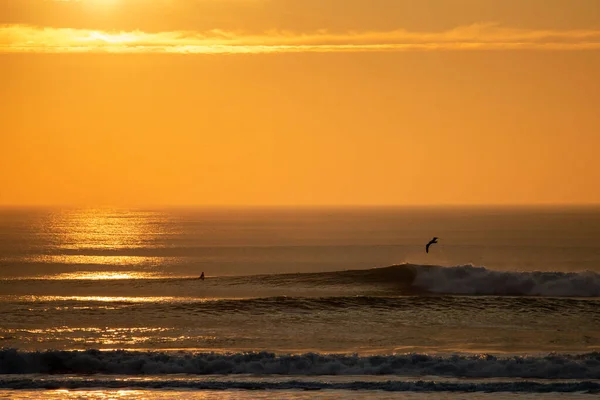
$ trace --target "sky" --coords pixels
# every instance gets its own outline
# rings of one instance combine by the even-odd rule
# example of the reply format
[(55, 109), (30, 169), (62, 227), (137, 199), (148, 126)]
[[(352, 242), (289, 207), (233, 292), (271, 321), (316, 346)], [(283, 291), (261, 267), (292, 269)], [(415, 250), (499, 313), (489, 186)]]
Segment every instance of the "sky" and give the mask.
[(4, 0), (0, 2), (0, 206), (64, 205), (85, 206), (296, 205), (439, 205), (600, 204), (600, 0)]

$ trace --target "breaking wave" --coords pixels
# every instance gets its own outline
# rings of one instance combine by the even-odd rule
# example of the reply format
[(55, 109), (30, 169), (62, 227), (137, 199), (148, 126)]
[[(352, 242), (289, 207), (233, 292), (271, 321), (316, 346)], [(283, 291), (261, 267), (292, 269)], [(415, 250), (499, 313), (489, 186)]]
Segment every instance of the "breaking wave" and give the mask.
[(72, 294), (79, 295), (83, 292), (90, 296), (128, 296), (197, 297), (200, 287), (204, 297), (221, 298), (278, 297), (286, 296), (297, 297), (391, 296), (406, 295), (477, 295), (567, 297), (600, 297), (600, 273), (588, 271), (580, 272), (550, 272), (536, 271), (532, 272), (500, 271), (472, 265), (453, 266), (449, 267), (430, 265), (400, 264), (387, 267), (327, 272), (211, 277), (200, 283), (196, 277), (116, 279), (96, 281), (82, 279), (50, 280), (37, 280), (33, 279), (14, 281), (0, 280), (4, 293), (13, 295), (32, 294), (41, 295)]
[(381, 289), (392, 289), (408, 294), (432, 293), (437, 294), (488, 295), (535, 296), (562, 297), (600, 297), (600, 274), (588, 271), (582, 272), (526, 272), (500, 271), (469, 265), (449, 267), (406, 264), (363, 270), (355, 270), (308, 274), (292, 274), (263, 276), (259, 279), (266, 283), (277, 284), (288, 283), (314, 285), (363, 285), (376, 286)]
[(528, 381), (506, 382), (444, 382), (420, 380), (410, 381), (395, 381), (373, 382), (366, 381), (332, 382), (298, 380), (276, 381), (250, 381), (244, 380), (240, 381), (232, 380), (223, 381), (205, 380), (201, 381), (193, 380), (154, 379), (150, 380), (110, 379), (77, 378), (72, 377), (68, 380), (35, 377), (35, 379), (0, 379), (0, 388), (11, 389), (74, 389), (96, 388), (158, 389), (232, 390), (336, 390), (406, 392), (474, 392), (548, 393), (553, 392), (568, 393), (581, 392), (591, 394), (600, 392), (600, 383), (591, 381), (571, 382), (534, 382)]
[(513, 295), (536, 296), (565, 297), (600, 297), (600, 274), (592, 272), (515, 272), (490, 270), (486, 268), (468, 265), (453, 267), (429, 266), (413, 266), (417, 272), (412, 285), (433, 293), (487, 295)]
[(268, 352), (231, 353), (227, 354), (214, 353), (168, 352), (104, 351), (99, 350), (27, 352), (11, 349), (0, 350), (0, 374), (111, 374), (134, 375), (189, 374), (201, 375), (238, 374), (271, 375), (361, 375), (433, 376), (467, 378), (517, 378), (540, 379), (600, 379), (600, 352), (577, 355), (563, 355), (498, 357), (490, 355), (464, 355), (438, 356), (423, 354), (382, 355), (368, 356), (312, 353), (296, 355), (280, 355)]

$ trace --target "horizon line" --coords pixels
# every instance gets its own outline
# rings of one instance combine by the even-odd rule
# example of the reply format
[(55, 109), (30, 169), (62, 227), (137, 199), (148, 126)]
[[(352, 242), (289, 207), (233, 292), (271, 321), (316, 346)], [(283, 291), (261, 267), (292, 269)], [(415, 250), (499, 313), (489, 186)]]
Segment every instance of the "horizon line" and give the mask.
[(349, 209), (399, 208), (534, 208), (538, 207), (547, 208), (591, 208), (600, 207), (600, 202), (556, 203), (542, 202), (540, 203), (454, 203), (420, 204), (413, 203), (409, 204), (144, 204), (86, 204), (0, 204), (0, 209), (117, 209), (268, 209)]

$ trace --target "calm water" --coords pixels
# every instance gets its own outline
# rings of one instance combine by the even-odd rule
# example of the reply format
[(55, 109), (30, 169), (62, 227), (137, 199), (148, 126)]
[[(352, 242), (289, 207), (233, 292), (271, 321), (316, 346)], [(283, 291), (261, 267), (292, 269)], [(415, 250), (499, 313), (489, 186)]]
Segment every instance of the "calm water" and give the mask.
[[(246, 389), (263, 389), (285, 398), (381, 397), (430, 398), (440, 391), (453, 398), (539, 397), (572, 398), (600, 391), (600, 208), (388, 209), (348, 209), (62, 210), (0, 209), (0, 388), (20, 390), (0, 391), (10, 397), (162, 397), (188, 390), (188, 396), (256, 396)], [(435, 235), (440, 238), (427, 255), (423, 246)], [(203, 271), (207, 280), (196, 279)]]

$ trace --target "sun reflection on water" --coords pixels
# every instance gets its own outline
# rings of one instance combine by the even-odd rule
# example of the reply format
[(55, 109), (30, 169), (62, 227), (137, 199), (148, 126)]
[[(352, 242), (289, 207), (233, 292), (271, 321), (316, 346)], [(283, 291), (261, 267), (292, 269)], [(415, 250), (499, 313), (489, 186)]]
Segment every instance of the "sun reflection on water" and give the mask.
[(37, 295), (5, 295), (0, 297), (0, 302), (59, 302), (63, 301), (90, 302), (111, 302), (134, 303), (163, 303), (167, 302), (171, 303), (192, 302), (200, 303), (220, 301), (226, 300), (221, 298), (212, 298), (208, 297), (204, 298), (193, 297), (149, 296), (145, 297), (141, 296), (65, 296)]
[(164, 276), (155, 273), (134, 271), (121, 272), (99, 271), (78, 271), (80, 272), (63, 273), (46, 277), (46, 279), (55, 280), (115, 280), (138, 279), (158, 279)]
[[(168, 217), (164, 212), (154, 211), (107, 209), (76, 209), (53, 212), (38, 230), (44, 237), (49, 238), (51, 245), (38, 254), (32, 254), (19, 258), (18, 262), (37, 264), (96, 265), (158, 267), (167, 264), (177, 263), (178, 258), (143, 254), (138, 253), (144, 249), (155, 249), (164, 245), (165, 236), (176, 233), (168, 222)], [(67, 272), (57, 275), (44, 276), (44, 279), (74, 279), (97, 280), (122, 279), (146, 279), (159, 278), (157, 274), (150, 272), (112, 271), (99, 271), (97, 272)]]
[(167, 233), (164, 228), (165, 214), (158, 212), (150, 212), (98, 209), (87, 209), (83, 210), (73, 210), (57, 213), (53, 216), (51, 230), (56, 232), (56, 246), (61, 249), (113, 249), (140, 248), (154, 243), (156, 238)]
[[(53, 264), (66, 264), (89, 265), (118, 265), (155, 266), (178, 262), (178, 258), (174, 257), (157, 257), (139, 256), (117, 255), (104, 256), (96, 255), (69, 255), (61, 254), (53, 255), (43, 254), (24, 257), (20, 257), (15, 260), (19, 262)], [(4, 260), (9, 262), (13, 260), (6, 258)]]

